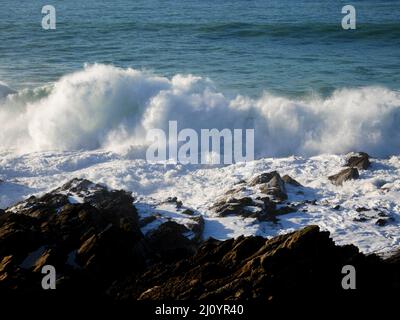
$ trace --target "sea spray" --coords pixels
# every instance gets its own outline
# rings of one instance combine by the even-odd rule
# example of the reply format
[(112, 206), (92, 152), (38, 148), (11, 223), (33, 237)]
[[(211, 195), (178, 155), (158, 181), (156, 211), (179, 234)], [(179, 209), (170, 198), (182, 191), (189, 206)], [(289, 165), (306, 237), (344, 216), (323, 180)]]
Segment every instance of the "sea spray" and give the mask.
[(296, 99), (273, 95), (266, 91), (257, 100), (241, 95), (231, 98), (218, 91), (209, 79), (187, 75), (176, 75), (171, 78), (162, 77), (143, 71), (119, 68), (109, 65), (96, 64), (87, 66), (81, 71), (65, 75), (52, 86), (35, 90), (42, 93), (27, 97), (26, 91), (8, 95), (0, 103), (0, 119), (2, 126), (0, 133), (0, 150), (17, 149), (22, 152), (53, 150), (85, 150), (104, 149), (119, 152), (133, 151), (143, 156), (143, 148), (149, 147), (145, 138), (148, 130), (157, 128), (167, 131), (169, 121), (177, 121), (181, 127), (195, 130), (200, 135), (201, 129), (255, 129), (255, 157), (299, 155), (314, 155), (324, 153), (343, 153), (355, 150), (362, 150), (379, 157), (400, 153), (400, 92), (380, 87), (367, 87), (356, 89), (339, 89), (327, 98), (315, 97)]

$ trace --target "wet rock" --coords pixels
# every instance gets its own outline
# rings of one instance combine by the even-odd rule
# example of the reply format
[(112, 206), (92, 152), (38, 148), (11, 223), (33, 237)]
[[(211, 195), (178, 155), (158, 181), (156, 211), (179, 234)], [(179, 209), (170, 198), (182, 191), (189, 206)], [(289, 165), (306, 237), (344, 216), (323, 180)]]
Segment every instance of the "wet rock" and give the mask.
[(178, 209), (182, 207), (183, 206), (183, 202), (177, 199), (177, 197), (168, 197), (164, 202), (164, 203), (175, 204)]
[(359, 178), (359, 174), (358, 169), (354, 168), (349, 168), (343, 170), (337, 174), (328, 177), (328, 178), (334, 185), (341, 186), (345, 181), (354, 180)]
[(282, 180), (287, 184), (289, 184), (297, 187), (301, 187), (302, 185), (297, 181), (288, 175), (286, 175), (282, 177)]
[[(193, 248), (197, 247), (203, 236), (204, 226), (204, 220), (202, 215), (198, 212), (182, 205), (184, 204), (176, 198), (170, 198), (166, 201), (150, 204), (141, 204), (141, 219), (140, 221), (142, 230), (148, 243), (152, 244), (160, 242), (156, 239), (167, 237), (176, 241), (176, 245), (171, 245), (168, 253), (163, 246), (153, 245), (153, 251), (157, 251), (157, 255), (168, 259), (171, 257), (183, 257), (182, 252), (193, 253)], [(174, 251), (178, 252), (175, 255)], [(182, 240), (184, 238), (187, 240)], [(186, 247), (186, 249), (181, 249)]]
[(285, 212), (293, 212), (292, 209), (285, 210), (283, 209), (277, 210), (277, 205), (283, 202), (288, 197), (286, 192), (285, 183), (277, 171), (267, 173), (263, 173), (255, 177), (249, 182), (248, 186), (243, 186), (230, 190), (210, 208), (219, 215), (223, 217), (230, 215), (234, 215), (241, 216), (245, 218), (255, 218), (261, 221), (268, 221), (277, 222), (277, 216), (280, 215), (285, 214)]
[(186, 209), (182, 211), (182, 214), (184, 214), (192, 216), (194, 215), (194, 211), (190, 209)]
[(317, 200), (315, 199), (311, 200), (305, 200), (304, 203), (306, 204), (315, 205), (313, 206), (317, 205)]
[[(152, 254), (145, 244), (144, 237), (139, 228), (138, 214), (133, 204), (133, 199), (130, 194), (124, 191), (110, 190), (103, 186), (95, 184), (87, 180), (75, 179), (41, 197), (32, 197), (9, 208), (0, 217), (0, 260), (7, 256), (12, 256), (15, 264), (25, 267), (8, 272), (8, 287), (17, 286), (24, 288), (34, 285), (30, 281), (20, 282), (25, 276), (29, 278), (39, 273), (43, 265), (48, 264), (56, 266), (57, 274), (65, 279), (71, 278), (71, 272), (75, 272), (71, 266), (71, 256), (75, 256), (74, 262), (75, 266), (80, 268), (80, 274), (86, 274), (87, 279), (95, 279), (96, 284), (92, 283), (93, 287), (103, 286), (103, 289), (113, 281), (113, 274), (122, 274), (136, 270), (141, 270), (145, 267), (147, 256)], [(71, 203), (70, 197), (79, 197), (84, 203)]]
[(275, 171), (271, 172), (263, 173), (257, 176), (250, 180), (249, 185), (250, 186), (255, 186), (261, 184), (269, 183), (273, 178), (281, 179), (279, 173)]
[(395, 220), (391, 217), (386, 217), (388, 218), (379, 218), (376, 222), (375, 224), (381, 227), (386, 226), (388, 224), (393, 222)]
[(216, 213), (222, 217), (233, 215), (241, 216), (245, 218), (255, 218), (261, 221), (271, 221), (276, 222), (276, 203), (272, 201), (270, 197), (267, 196), (263, 197), (257, 197), (255, 200), (250, 197), (230, 198), (221, 200), (211, 207)]
[(270, 195), (279, 201), (287, 200), (287, 195), (284, 181), (279, 174), (275, 171), (268, 173), (264, 173), (252, 179), (249, 184), (251, 186), (258, 186), (261, 192)]
[(353, 221), (358, 222), (366, 222), (370, 220), (370, 218), (364, 216), (361, 216), (354, 218)]
[(359, 170), (365, 170), (369, 168), (371, 164), (369, 159), (370, 159), (369, 155), (368, 154), (363, 152), (359, 152), (354, 154), (354, 153), (349, 155), (347, 160), (345, 166), (352, 168), (356, 168)]

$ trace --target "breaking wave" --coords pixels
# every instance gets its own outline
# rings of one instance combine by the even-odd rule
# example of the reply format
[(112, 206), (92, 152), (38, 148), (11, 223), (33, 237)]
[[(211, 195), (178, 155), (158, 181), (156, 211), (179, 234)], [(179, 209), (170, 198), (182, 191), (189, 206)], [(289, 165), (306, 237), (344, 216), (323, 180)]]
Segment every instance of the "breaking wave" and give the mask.
[(241, 95), (231, 98), (218, 91), (210, 80), (192, 75), (176, 75), (171, 78), (157, 76), (148, 72), (131, 69), (123, 69), (108, 65), (95, 64), (87, 66), (81, 71), (64, 76), (54, 84), (32, 90), (23, 90), (16, 93), (0, 82), (0, 150), (14, 149), (23, 152), (50, 150), (88, 150), (101, 148), (121, 152), (137, 150), (146, 146), (146, 131), (153, 128), (168, 130), (168, 120), (178, 120), (178, 129), (191, 128), (196, 130), (216, 128), (244, 129), (255, 128), (255, 157), (301, 155), (315, 155), (323, 153), (344, 153), (349, 151), (362, 150), (381, 157), (400, 153), (400, 92), (380, 87), (367, 87), (356, 89), (339, 89), (327, 98), (315, 97), (292, 99), (265, 93), (257, 100)]

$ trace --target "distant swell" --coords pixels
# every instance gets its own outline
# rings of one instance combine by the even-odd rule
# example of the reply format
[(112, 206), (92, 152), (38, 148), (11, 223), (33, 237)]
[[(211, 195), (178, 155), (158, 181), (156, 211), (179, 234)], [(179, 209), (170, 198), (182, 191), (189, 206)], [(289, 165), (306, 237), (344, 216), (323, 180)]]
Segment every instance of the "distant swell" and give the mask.
[(357, 26), (357, 32), (350, 32), (344, 33), (340, 23), (325, 23), (313, 21), (305, 23), (247, 23), (235, 22), (227, 23), (195, 24), (191, 24), (178, 26), (165, 24), (165, 27), (175, 28), (181, 32), (187, 29), (201, 37), (220, 38), (232, 37), (236, 38), (261, 37), (279, 39), (312, 39), (316, 40), (327, 39), (339, 39), (342, 41), (346, 39), (353, 40), (373, 40), (378, 39), (381, 41), (385, 39), (390, 40), (398, 40), (400, 35), (400, 23), (359, 23)]
[(51, 86), (11, 93), (3, 83), (0, 89), (8, 94), (0, 98), (0, 150), (13, 149), (23, 152), (49, 150), (106, 149), (123, 152), (143, 149), (146, 145), (145, 136), (148, 129), (153, 128), (168, 129), (168, 120), (177, 120), (179, 129), (192, 128), (198, 131), (203, 128), (255, 129), (255, 145), (256, 157), (270, 156), (313, 155), (324, 153), (342, 153), (354, 150), (363, 150), (377, 156), (384, 156), (400, 153), (400, 93), (380, 87), (371, 87), (337, 90), (328, 98), (313, 97), (296, 100), (264, 93), (259, 100), (240, 95), (232, 100), (216, 89), (210, 80), (190, 75), (177, 75), (170, 79), (131, 69), (120, 69), (110, 65), (88, 65), (84, 70), (65, 76)]

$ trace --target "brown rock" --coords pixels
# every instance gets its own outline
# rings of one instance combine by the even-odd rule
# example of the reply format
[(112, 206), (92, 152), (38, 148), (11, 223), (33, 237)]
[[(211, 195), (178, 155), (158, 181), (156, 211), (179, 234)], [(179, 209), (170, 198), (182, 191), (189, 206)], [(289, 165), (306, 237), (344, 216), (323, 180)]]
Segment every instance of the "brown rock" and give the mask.
[(160, 226), (156, 229), (149, 232), (146, 236), (146, 238), (150, 247), (153, 248), (162, 259), (168, 261), (173, 261), (182, 258), (186, 257), (194, 253), (196, 247), (194, 242), (188, 239), (185, 234), (191, 231), (186, 227), (173, 221), (167, 221)]
[(358, 169), (354, 168), (349, 168), (343, 170), (337, 174), (333, 175), (327, 178), (332, 182), (332, 183), (339, 186), (343, 184), (345, 181), (357, 179), (359, 178), (359, 174)]
[(289, 184), (297, 187), (301, 187), (302, 185), (297, 181), (288, 175), (286, 175), (282, 177), (282, 180), (287, 184)]
[[(342, 278), (340, 271), (344, 265), (351, 264), (356, 267), (359, 287), (365, 288), (371, 285), (371, 292), (381, 285), (382, 273), (375, 274), (382, 266), (381, 260), (375, 256), (364, 256), (353, 246), (336, 246), (330, 238), (328, 232), (321, 232), (317, 226), (310, 226), (301, 230), (267, 240), (260, 237), (242, 237), (221, 242), (211, 239), (204, 243), (193, 257), (170, 265), (155, 265), (133, 282), (121, 282), (114, 287), (124, 299), (167, 300), (200, 300), (205, 299), (262, 301), (263, 305), (272, 302), (287, 303), (288, 300), (296, 301), (329, 296), (339, 291)], [(346, 302), (354, 296), (346, 294)], [(357, 290), (357, 295), (364, 291)]]

